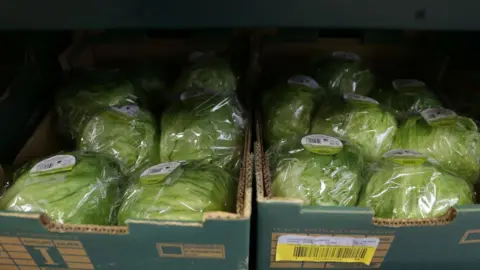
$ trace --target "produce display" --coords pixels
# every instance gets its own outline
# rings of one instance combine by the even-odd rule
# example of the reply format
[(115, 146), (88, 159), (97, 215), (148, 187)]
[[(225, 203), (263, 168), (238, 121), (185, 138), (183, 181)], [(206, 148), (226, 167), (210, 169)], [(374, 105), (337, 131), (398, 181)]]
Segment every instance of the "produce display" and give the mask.
[(365, 65), (361, 60), (359, 56), (353, 53), (337, 51), (333, 53), (330, 57), (321, 60), (318, 64), (315, 78), (321, 86), (325, 87), (329, 92), (338, 94), (353, 93), (362, 95), (366, 95), (375, 88), (375, 78), (373, 74)]
[(333, 98), (322, 103), (319, 108), (312, 121), (311, 128), (311, 133), (316, 133), (336, 136), (359, 148), (362, 155), (369, 161), (376, 161), (386, 152), (390, 149), (397, 130), (397, 122), (394, 116), (389, 112), (385, 110), (374, 100), (366, 98), (362, 96), (351, 96), (344, 99), (337, 98)]
[(307, 76), (302, 75), (298, 75), (292, 77), (285, 82), (278, 83), (278, 85), (266, 91), (263, 95), (262, 100), (263, 116), (265, 120), (264, 132), (266, 139), (268, 145), (273, 145), (289, 139), (308, 134), (316, 103), (322, 95), (324, 91), (315, 80)]
[(5, 210), (25, 212), (40, 212), (45, 213), (58, 223), (110, 225), (116, 223), (115, 207), (120, 197), (120, 186), (123, 176), (120, 169), (114, 160), (101, 155), (73, 152), (50, 157), (36, 163), (32, 166), (27, 165), (18, 171), (14, 183), (0, 199), (0, 209)]
[(450, 207), (468, 204), (473, 204), (473, 192), (471, 187), (466, 181), (443, 170), (427, 162), (415, 165), (407, 164), (398, 164), (392, 161), (386, 160), (379, 165), (367, 180), (367, 183), (359, 202), (359, 206), (367, 206), (372, 208), (376, 217), (384, 218), (403, 219), (414, 219), (438, 217), (446, 213)]
[(441, 103), (434, 93), (427, 89), (425, 83), (417, 80), (407, 79), (403, 79), (401, 80), (394, 80), (391, 87), (387, 87), (384, 89), (380, 89), (375, 93), (371, 95), (384, 106), (391, 109), (396, 114), (398, 118), (405, 118), (413, 114), (417, 114), (426, 109), (442, 107)]
[(132, 184), (125, 193), (123, 201), (119, 211), (119, 225), (125, 224), (128, 219), (194, 220), (199, 221), (203, 219), (203, 213), (210, 211), (225, 211), (230, 212), (234, 210), (235, 202), (236, 181), (231, 173), (217, 166), (198, 162), (181, 163), (177, 162), (159, 164), (148, 168), (133, 177)]
[(305, 205), (333, 206), (352, 206), (356, 205), (361, 186), (363, 181), (361, 175), (363, 168), (363, 159), (354, 151), (350, 147), (345, 147), (337, 153), (321, 154), (314, 153), (307, 150), (302, 146), (300, 139), (286, 143), (281, 144), (270, 148), (267, 152), (270, 163), (272, 182), (272, 192), (275, 197), (297, 198), (303, 200)]
[(182, 95), (182, 99), (172, 103), (163, 113), (161, 119), (161, 129), (159, 150), (161, 162), (184, 160), (201, 160), (228, 169), (239, 169), (244, 143), (244, 133), (246, 122), (242, 108), (234, 95), (224, 95), (207, 91), (193, 89), (185, 91)]
[(116, 107), (111, 107), (100, 113), (92, 117), (86, 124), (78, 140), (77, 148), (81, 150), (99, 153), (113, 157), (119, 162), (126, 174), (131, 173), (143, 165), (150, 162), (154, 158), (155, 152), (155, 122), (150, 113), (140, 108), (135, 104)]
[(479, 177), (480, 169), (479, 158), (477, 146), (480, 141), (480, 136), (475, 123), (472, 119), (459, 116), (455, 118), (453, 122), (438, 126), (433, 123), (429, 123), (421, 116), (411, 116), (405, 122), (401, 124), (397, 132), (393, 146), (393, 148), (409, 149), (426, 154), (436, 163), (445, 170), (462, 178), (475, 183)]

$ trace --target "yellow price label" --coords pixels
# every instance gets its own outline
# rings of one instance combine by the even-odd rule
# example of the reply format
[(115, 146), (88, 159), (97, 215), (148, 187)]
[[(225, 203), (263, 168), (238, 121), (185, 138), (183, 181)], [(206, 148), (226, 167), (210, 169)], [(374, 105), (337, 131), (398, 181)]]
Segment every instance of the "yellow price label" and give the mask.
[(278, 243), (276, 251), (276, 261), (299, 261), (322, 262), (333, 262), (356, 263), (363, 263), (369, 266), (376, 251), (376, 247), (368, 246), (322, 246), (298, 244), (282, 244)]

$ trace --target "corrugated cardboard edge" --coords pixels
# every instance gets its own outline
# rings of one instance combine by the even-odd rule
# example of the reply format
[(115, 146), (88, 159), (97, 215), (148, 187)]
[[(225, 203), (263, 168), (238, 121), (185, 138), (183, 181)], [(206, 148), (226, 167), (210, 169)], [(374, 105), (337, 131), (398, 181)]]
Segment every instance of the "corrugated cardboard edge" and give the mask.
[[(51, 110), (43, 119), (37, 127), (32, 135), (17, 155), (13, 163), (13, 169), (17, 168), (28, 161), (47, 156), (58, 152), (62, 150), (60, 146), (63, 140), (61, 136), (56, 132), (56, 114)], [(48, 140), (45, 138), (49, 138)]]
[[(257, 121), (256, 125), (257, 135), (257, 141), (255, 144), (256, 167), (257, 189), (257, 200), (262, 201), (272, 201), (292, 203), (298, 204), (298, 203), (302, 204), (301, 200), (286, 198), (272, 198), (271, 179), (268, 158), (265, 153), (263, 145), (261, 115), (257, 114)], [(372, 217), (372, 223), (377, 226), (397, 228), (404, 227), (416, 227), (435, 226), (448, 225), (456, 218), (456, 210), (452, 207), (447, 213), (437, 218), (417, 219), (389, 219)]]

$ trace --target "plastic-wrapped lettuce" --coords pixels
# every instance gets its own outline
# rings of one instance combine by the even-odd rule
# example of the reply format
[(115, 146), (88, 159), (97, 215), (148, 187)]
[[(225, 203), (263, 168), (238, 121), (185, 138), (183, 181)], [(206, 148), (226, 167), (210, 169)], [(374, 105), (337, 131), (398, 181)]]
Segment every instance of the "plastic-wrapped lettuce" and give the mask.
[(204, 55), (195, 59), (190, 66), (183, 70), (174, 87), (177, 95), (188, 89), (207, 89), (221, 93), (234, 92), (237, 87), (237, 78), (229, 63), (225, 60), (221, 58), (209, 55)]
[(211, 211), (234, 211), (236, 195), (236, 181), (229, 172), (217, 166), (194, 161), (186, 163), (173, 162), (157, 164), (137, 173), (133, 178), (132, 183), (124, 195), (123, 201), (119, 211), (119, 225), (125, 224), (128, 219), (150, 219), (173, 220), (199, 221), (203, 219), (203, 213)]
[(327, 100), (321, 104), (319, 109), (312, 120), (311, 132), (335, 136), (340, 138), (359, 148), (360, 153), (369, 161), (374, 161), (379, 159), (386, 152), (390, 149), (397, 130), (397, 123), (395, 117), (390, 113), (384, 110), (379, 106), (378, 102), (370, 98), (353, 94), (346, 94), (344, 99), (334, 98)]
[(135, 105), (128, 105), (108, 108), (102, 112), (92, 117), (86, 124), (82, 132), (77, 144), (78, 149), (99, 153), (113, 157), (120, 163), (124, 172), (128, 174), (151, 161), (156, 152), (155, 147), (155, 125), (153, 117), (147, 112)]
[(356, 205), (362, 182), (361, 174), (363, 169), (363, 159), (353, 148), (348, 146), (344, 147), (340, 140), (327, 136), (317, 134), (306, 136), (300, 140), (285, 142), (268, 149), (267, 154), (269, 158), (271, 175), (273, 196), (302, 199), (305, 205), (336, 206), (352, 206)]
[(216, 165), (226, 169), (230, 169), (239, 168), (242, 152), (244, 145), (244, 129), (246, 122), (243, 116), (243, 110), (236, 98), (233, 96), (226, 96), (201, 89), (192, 90), (185, 91), (182, 95), (182, 99), (173, 103), (163, 112), (161, 120), (160, 153), (160, 158), (161, 162), (184, 160), (202, 160)]
[(425, 109), (441, 107), (442, 105), (440, 101), (435, 94), (426, 88), (425, 83), (417, 80), (409, 79), (401, 79), (392, 81), (392, 87), (380, 90), (372, 96), (384, 106), (393, 110), (399, 118), (405, 118), (412, 114), (419, 113)]
[[(472, 119), (464, 117), (458, 116), (450, 110), (440, 109), (427, 109), (421, 113), (427, 118), (420, 116), (411, 116), (405, 122), (401, 124), (397, 133), (393, 146), (393, 148), (411, 149), (418, 152), (424, 153), (445, 170), (472, 182), (476, 182), (480, 172), (479, 156), (477, 147), (480, 139), (476, 124)], [(442, 115), (447, 116), (446, 120), (450, 119), (454, 120), (446, 123), (436, 122), (435, 119), (442, 121)], [(426, 122), (429, 116), (433, 116), (432, 121)]]
[[(446, 213), (449, 208), (459, 205), (473, 204), (474, 195), (471, 186), (464, 180), (447, 172), (436, 166), (428, 162), (423, 163), (415, 161), (404, 164), (399, 164), (390, 160), (385, 160), (380, 162), (371, 175), (365, 188), (360, 198), (359, 206), (365, 206), (373, 208), (376, 217), (382, 218), (401, 219), (414, 219), (438, 217)], [(408, 160), (408, 157), (401, 157), (400, 160)], [(406, 150), (396, 150), (404, 152)], [(407, 151), (411, 153), (414, 151)]]
[(92, 116), (107, 107), (131, 104), (135, 103), (137, 98), (133, 84), (128, 79), (122, 79), (118, 71), (113, 70), (98, 70), (91, 71), (75, 79), (65, 88), (59, 91), (56, 100), (56, 107), (62, 123), (73, 138), (77, 138), (80, 132), (82, 131), (85, 124)]
[(116, 222), (114, 209), (120, 195), (119, 189), (123, 176), (116, 162), (108, 157), (97, 155), (76, 152), (52, 156), (41, 161), (32, 166), (21, 168), (17, 174), (13, 185), (0, 199), (0, 209), (13, 211), (28, 212), (44, 212), (58, 223), (110, 225)]
[(318, 65), (315, 77), (320, 84), (325, 87), (331, 92), (337, 94), (354, 93), (362, 95), (366, 95), (375, 88), (375, 78), (372, 72), (364, 66), (359, 56), (353, 53), (336, 51), (328, 58), (322, 60)]
[(301, 75), (297, 75), (290, 78), (286, 83), (282, 83), (266, 91), (262, 98), (264, 124), (266, 140), (268, 145), (274, 145), (284, 140), (294, 138), (308, 134), (311, 120), (315, 106), (315, 103), (324, 92), (315, 80), (307, 76)]

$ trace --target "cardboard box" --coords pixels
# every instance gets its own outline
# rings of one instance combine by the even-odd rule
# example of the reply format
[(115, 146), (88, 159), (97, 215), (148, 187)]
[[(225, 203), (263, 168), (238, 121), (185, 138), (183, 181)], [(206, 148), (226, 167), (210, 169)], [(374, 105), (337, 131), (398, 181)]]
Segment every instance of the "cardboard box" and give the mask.
[[(250, 153), (251, 131), (249, 126), (246, 131), (244, 158), (238, 182), (236, 213), (216, 212), (206, 213), (204, 222), (133, 221), (126, 226), (105, 226), (58, 224), (41, 214), (0, 211), (0, 269), (34, 270), (85, 269), (143, 269), (193, 270), (216, 269), (228, 270), (237, 269), (248, 269), (250, 224), (252, 189), (252, 158)], [(59, 151), (58, 136), (55, 132), (55, 114), (49, 114), (39, 126), (17, 158), (16, 164), (21, 164), (36, 157), (45, 156)], [(145, 46), (154, 47), (146, 41), (128, 46), (129, 51), (145, 51)], [(129, 55), (125, 51), (117, 56)]]
[[(412, 269), (434, 269), (438, 270), (463, 269), (477, 269), (480, 255), (477, 251), (480, 246), (480, 205), (462, 206), (452, 209), (444, 216), (437, 218), (417, 220), (394, 220), (375, 218), (371, 209), (358, 207), (334, 207), (304, 206), (301, 200), (272, 197), (270, 171), (263, 143), (261, 115), (258, 115), (256, 124), (255, 165), (257, 208), (257, 270), (292, 269), (359, 269), (372, 268), (389, 270)], [(360, 263), (276, 261), (277, 243), (281, 235), (320, 236), (333, 236), (359, 238), (378, 238), (380, 242), (370, 265)], [(374, 65), (389, 63), (386, 59), (397, 59), (406, 64), (408, 59), (416, 59), (404, 48), (396, 48), (377, 45), (362, 45), (355, 41), (327, 41), (316, 44), (295, 44), (264, 46), (264, 59), (273, 59), (278, 61), (270, 66), (275, 66), (282, 62), (281, 53), (297, 61), (294, 54), (307, 56), (316, 51), (342, 50), (353, 51), (372, 61)], [(377, 62), (375, 55), (383, 55)]]

